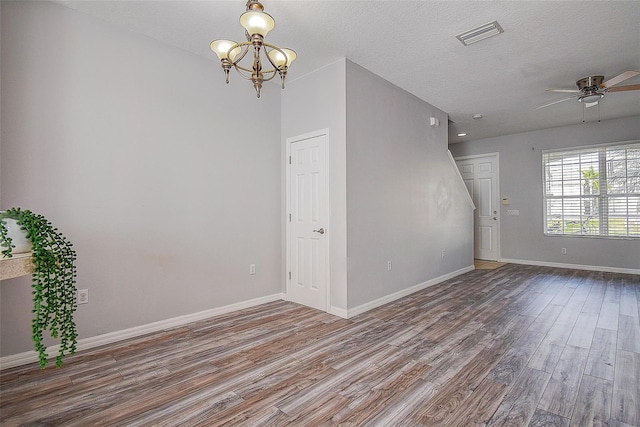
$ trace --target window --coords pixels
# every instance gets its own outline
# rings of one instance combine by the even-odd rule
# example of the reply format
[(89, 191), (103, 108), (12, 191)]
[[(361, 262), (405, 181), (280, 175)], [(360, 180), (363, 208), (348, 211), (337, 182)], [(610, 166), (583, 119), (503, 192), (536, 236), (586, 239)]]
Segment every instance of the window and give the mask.
[(544, 231), (546, 235), (594, 236), (633, 238), (640, 238), (640, 142), (628, 143), (584, 148), (567, 151), (543, 151)]

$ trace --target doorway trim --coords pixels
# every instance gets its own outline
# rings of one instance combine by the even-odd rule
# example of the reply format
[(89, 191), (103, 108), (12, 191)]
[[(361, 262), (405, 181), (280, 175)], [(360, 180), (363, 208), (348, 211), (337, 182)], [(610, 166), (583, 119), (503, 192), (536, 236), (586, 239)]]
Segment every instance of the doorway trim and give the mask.
[[(497, 261), (502, 262), (501, 251), (501, 223), (502, 215), (501, 210), (500, 173), (499, 151), (489, 153), (470, 155), (457, 157), (453, 158), (456, 162), (460, 161), (494, 157), (495, 159), (496, 171), (497, 207), (497, 228), (496, 235), (497, 233), (496, 243)], [(474, 240), (475, 238), (475, 226), (476, 228), (475, 219), (475, 213), (474, 216)], [(474, 260), (475, 258), (475, 245), (474, 247)], [(473, 195), (471, 195), (472, 199), (473, 201)]]
[(326, 150), (327, 161), (325, 173), (327, 174), (328, 198), (328, 213), (326, 229), (329, 230), (325, 238), (327, 242), (326, 264), (325, 266), (326, 272), (325, 312), (332, 313), (331, 298), (331, 212), (331, 181), (330, 177), (331, 163), (331, 142), (329, 129), (325, 128), (295, 136), (286, 138), (285, 164), (286, 174), (286, 204), (285, 221), (286, 225), (285, 248), (286, 255), (285, 288), (285, 299), (290, 302), (291, 270), (292, 272), (291, 257), (291, 233), (292, 224), (290, 220), (291, 210), (291, 148), (294, 143), (322, 136), (326, 136), (327, 141)]

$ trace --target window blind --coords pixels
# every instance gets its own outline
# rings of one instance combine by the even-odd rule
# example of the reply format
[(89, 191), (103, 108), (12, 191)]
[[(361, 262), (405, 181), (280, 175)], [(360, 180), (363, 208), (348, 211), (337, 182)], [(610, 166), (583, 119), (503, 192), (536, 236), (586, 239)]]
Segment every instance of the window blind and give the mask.
[(543, 169), (544, 233), (550, 235), (594, 236), (610, 237), (640, 238), (640, 142), (627, 143), (558, 151), (543, 151), (542, 157)]

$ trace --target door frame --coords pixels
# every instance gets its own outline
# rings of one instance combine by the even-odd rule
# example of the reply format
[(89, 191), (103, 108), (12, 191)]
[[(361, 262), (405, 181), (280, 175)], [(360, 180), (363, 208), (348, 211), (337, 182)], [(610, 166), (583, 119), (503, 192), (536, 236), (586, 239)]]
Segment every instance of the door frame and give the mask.
[(291, 223), (290, 219), (291, 211), (291, 148), (294, 143), (299, 142), (321, 136), (326, 136), (326, 156), (327, 192), (328, 196), (327, 200), (328, 208), (327, 225), (325, 226), (328, 231), (325, 235), (326, 242), (326, 269), (325, 273), (326, 281), (326, 291), (325, 312), (330, 313), (331, 309), (331, 279), (330, 270), (331, 226), (330, 222), (331, 218), (331, 184), (330, 176), (331, 164), (330, 149), (331, 147), (329, 129), (327, 128), (295, 136), (286, 138), (285, 166), (286, 172), (286, 210), (285, 214), (286, 232), (285, 253), (286, 251), (286, 267), (285, 276), (286, 288), (285, 299), (290, 302), (291, 272), (291, 252), (292, 248), (291, 241)]
[[(497, 261), (502, 262), (501, 251), (501, 206), (500, 179), (500, 172), (499, 151), (490, 153), (471, 155), (457, 157), (453, 158), (456, 162), (460, 161), (494, 157), (496, 167), (495, 171), (496, 181), (497, 210), (496, 233), (496, 245)], [(475, 211), (474, 214), (474, 260), (475, 258), (475, 233), (476, 229), (475, 218)], [(472, 199), (473, 201), (473, 195), (471, 195)]]

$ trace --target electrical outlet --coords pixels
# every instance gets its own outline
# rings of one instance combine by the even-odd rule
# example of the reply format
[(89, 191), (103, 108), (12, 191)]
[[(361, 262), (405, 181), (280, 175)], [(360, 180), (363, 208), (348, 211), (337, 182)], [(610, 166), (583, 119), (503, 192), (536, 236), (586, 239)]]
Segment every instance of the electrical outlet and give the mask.
[(390, 271), (392, 270), (392, 261), (388, 261), (387, 266), (387, 270)]
[(256, 273), (256, 265), (254, 264), (250, 264), (249, 274), (251, 275), (255, 275)]
[(441, 252), (441, 258), (444, 258), (446, 254), (446, 251), (443, 249)]
[(567, 254), (567, 250), (566, 248), (562, 248), (561, 250), (562, 254)]
[(81, 290), (77, 290), (77, 304), (87, 304), (89, 301), (89, 293), (88, 289), (83, 289)]

